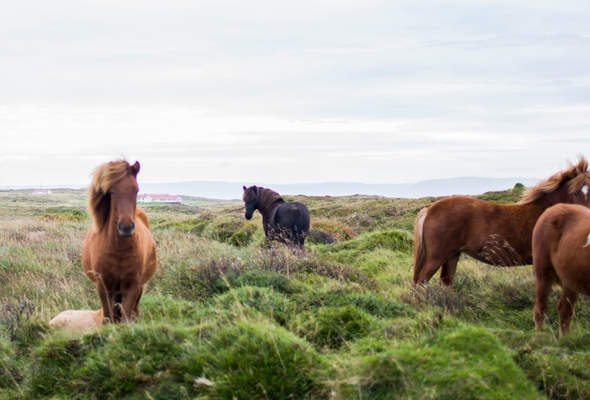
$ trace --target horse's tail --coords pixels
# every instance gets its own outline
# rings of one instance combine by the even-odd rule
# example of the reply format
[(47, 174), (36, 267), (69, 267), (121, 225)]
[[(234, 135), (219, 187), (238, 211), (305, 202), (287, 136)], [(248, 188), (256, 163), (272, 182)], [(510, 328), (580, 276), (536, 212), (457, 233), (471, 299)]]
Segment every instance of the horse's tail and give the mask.
[(290, 205), (291, 210), (292, 222), (293, 240), (296, 245), (303, 248), (304, 242), (309, 232), (310, 227), (310, 223), (309, 212), (304, 204), (298, 203), (294, 203)]
[(423, 232), (424, 228), (424, 224), (428, 211), (428, 207), (424, 207), (418, 214), (414, 226), (414, 283), (417, 283), (419, 275), (424, 265), (426, 257), (426, 244), (424, 240)]

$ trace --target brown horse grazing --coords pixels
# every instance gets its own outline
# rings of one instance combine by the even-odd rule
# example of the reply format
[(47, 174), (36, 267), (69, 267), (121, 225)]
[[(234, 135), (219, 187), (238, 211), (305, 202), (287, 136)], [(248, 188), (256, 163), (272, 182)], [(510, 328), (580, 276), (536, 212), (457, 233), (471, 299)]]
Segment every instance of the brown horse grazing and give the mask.
[(122, 159), (101, 165), (96, 169), (89, 191), (89, 209), (93, 219), (93, 226), (88, 232), (84, 243), (82, 264), (84, 271), (90, 279), (96, 283), (102, 305), (103, 316), (107, 322), (119, 322), (123, 320), (135, 320), (140, 312), (138, 307), (144, 285), (151, 277), (157, 269), (157, 257), (155, 243), (152, 236), (146, 214), (136, 206), (138, 188), (136, 177), (140, 167), (138, 162), (132, 165)]
[(531, 237), (535, 223), (544, 210), (557, 203), (572, 203), (590, 206), (590, 198), (588, 191), (590, 184), (590, 175), (587, 161), (582, 157), (576, 165), (572, 165), (567, 170), (559, 172), (525, 192), (519, 204), (500, 204), (467, 197), (457, 196), (440, 200), (419, 212), (414, 228), (414, 284), (422, 284), (427, 283), (442, 265), (441, 280), (446, 285), (452, 284), (460, 254), (465, 253), (476, 259), (492, 265), (507, 266), (525, 265), (532, 263)]
[(573, 315), (578, 293), (590, 295), (590, 209), (578, 205), (564, 204), (558, 204), (546, 210), (541, 216), (535, 226), (532, 239), (533, 257), (533, 267), (536, 283), (536, 301), (534, 309), (534, 319), (537, 330), (542, 328), (546, 312), (548, 296), (554, 283), (560, 283), (564, 292), (558, 305), (561, 332), (562, 336), (568, 332)]
[(268, 188), (253, 186), (249, 187), (243, 186), (243, 200), (245, 203), (245, 218), (249, 220), (251, 219), (255, 210), (258, 209), (262, 215), (265, 234), (268, 239), (279, 241), (283, 243), (291, 243), (303, 250), (305, 239), (309, 231), (310, 223), (310, 214), (307, 208), (304, 204), (297, 202), (285, 202), (279, 194)]

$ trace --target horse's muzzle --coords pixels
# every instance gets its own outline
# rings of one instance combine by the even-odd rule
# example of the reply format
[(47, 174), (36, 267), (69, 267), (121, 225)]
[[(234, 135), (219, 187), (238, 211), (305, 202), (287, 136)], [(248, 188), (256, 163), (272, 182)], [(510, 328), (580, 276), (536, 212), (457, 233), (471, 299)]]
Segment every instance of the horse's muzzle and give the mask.
[(117, 227), (119, 235), (125, 237), (130, 236), (134, 233), (135, 227), (135, 225), (132, 221), (129, 225), (125, 225), (121, 223), (117, 223)]

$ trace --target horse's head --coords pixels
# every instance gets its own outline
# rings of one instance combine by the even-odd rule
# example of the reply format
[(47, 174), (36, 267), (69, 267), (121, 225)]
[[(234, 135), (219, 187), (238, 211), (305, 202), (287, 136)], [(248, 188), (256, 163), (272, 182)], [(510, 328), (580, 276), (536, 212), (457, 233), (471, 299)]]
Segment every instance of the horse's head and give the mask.
[(252, 218), (254, 211), (258, 208), (259, 198), (258, 194), (258, 189), (255, 185), (248, 188), (245, 186), (243, 186), (243, 200), (245, 204), (245, 217), (248, 221)]
[(117, 222), (117, 231), (120, 236), (130, 236), (134, 233), (135, 225), (136, 202), (137, 200), (138, 186), (136, 178), (140, 168), (139, 161), (134, 164), (129, 166), (127, 175), (117, 182), (110, 188), (109, 192), (111, 200), (111, 205), (113, 214)]
[(567, 203), (578, 204), (588, 207), (590, 207), (590, 173), (580, 173), (568, 183), (567, 192)]
[(588, 171), (588, 162), (584, 157), (580, 157), (578, 163), (570, 165), (568, 169), (559, 172), (529, 189), (524, 193), (521, 203), (527, 204), (528, 203), (539, 202), (546, 207), (559, 203), (566, 203), (577, 204), (590, 207), (590, 171)]

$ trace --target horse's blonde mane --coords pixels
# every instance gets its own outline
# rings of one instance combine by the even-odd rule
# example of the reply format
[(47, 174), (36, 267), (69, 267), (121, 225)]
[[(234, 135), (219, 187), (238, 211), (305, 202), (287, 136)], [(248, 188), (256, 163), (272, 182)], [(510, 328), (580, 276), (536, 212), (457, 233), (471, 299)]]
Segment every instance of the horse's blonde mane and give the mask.
[(93, 174), (93, 178), (89, 190), (89, 200), (88, 207), (96, 228), (99, 230), (104, 226), (108, 218), (110, 207), (110, 203), (108, 194), (110, 189), (117, 183), (130, 174), (131, 166), (126, 160), (116, 160), (101, 165), (97, 167)]
[(580, 158), (577, 164), (570, 164), (569, 168), (563, 171), (556, 173), (546, 180), (541, 182), (524, 192), (522, 197), (521, 204), (529, 204), (534, 202), (546, 195), (554, 192), (561, 188), (564, 184), (567, 185), (567, 191), (570, 196), (581, 190), (584, 185), (590, 186), (590, 174), (588, 170), (588, 161), (583, 157)]

